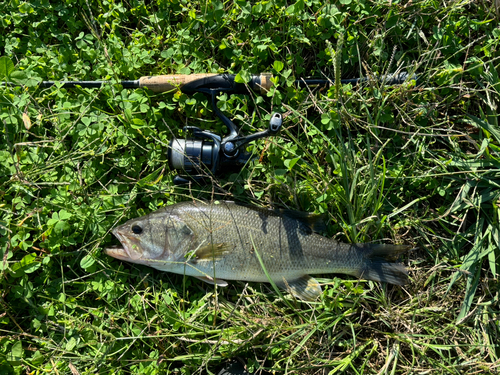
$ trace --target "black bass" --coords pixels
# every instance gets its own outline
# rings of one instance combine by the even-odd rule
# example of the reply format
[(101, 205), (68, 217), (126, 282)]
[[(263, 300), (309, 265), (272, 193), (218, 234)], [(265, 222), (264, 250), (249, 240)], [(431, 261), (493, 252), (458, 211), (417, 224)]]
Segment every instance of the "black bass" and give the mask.
[(269, 276), (277, 286), (287, 290), (302, 300), (315, 300), (321, 293), (321, 285), (309, 274), (342, 273), (370, 280), (402, 285), (406, 283), (408, 278), (406, 269), (402, 264), (396, 262), (399, 255), (407, 250), (408, 246), (377, 244), (344, 244), (314, 233), (325, 228), (316, 215), (284, 210), (275, 211), (249, 207), (231, 202), (185, 202), (165, 207), (146, 216), (130, 220), (112, 231), (123, 246), (105, 249), (107, 254), (118, 259), (150, 266), (159, 270), (192, 276), (212, 284), (227, 286), (226, 280), (238, 280), (254, 282), (269, 282), (257, 255), (257, 252)]

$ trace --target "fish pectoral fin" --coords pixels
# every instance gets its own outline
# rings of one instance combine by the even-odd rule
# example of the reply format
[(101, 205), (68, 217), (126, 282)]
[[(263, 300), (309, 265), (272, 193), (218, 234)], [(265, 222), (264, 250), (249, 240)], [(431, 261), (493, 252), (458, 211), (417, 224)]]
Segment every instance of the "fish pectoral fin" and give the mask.
[(234, 249), (234, 245), (227, 243), (212, 243), (205, 246), (198, 248), (194, 253), (195, 261), (202, 260), (209, 260), (211, 261), (220, 259), (229, 252)]
[(194, 276), (194, 277), (207, 283), (212, 285), (216, 285), (222, 287), (227, 287), (228, 285), (227, 281), (220, 279), (215, 279), (209, 276)]
[(309, 301), (314, 301), (321, 295), (322, 291), (321, 285), (319, 283), (316, 279), (308, 275), (305, 275), (297, 279), (291, 280), (286, 280), (283, 276), (283, 281), (275, 283), (280, 287), (288, 291), (297, 298), (302, 300)]

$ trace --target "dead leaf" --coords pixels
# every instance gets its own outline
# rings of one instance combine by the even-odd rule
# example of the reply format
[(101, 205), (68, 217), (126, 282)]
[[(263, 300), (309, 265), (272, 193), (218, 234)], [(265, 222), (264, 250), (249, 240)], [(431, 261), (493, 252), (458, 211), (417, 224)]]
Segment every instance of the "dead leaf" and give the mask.
[(23, 113), (22, 116), (22, 117), (24, 124), (25, 128), (29, 131), (32, 126), (32, 124), (30, 119), (27, 113)]

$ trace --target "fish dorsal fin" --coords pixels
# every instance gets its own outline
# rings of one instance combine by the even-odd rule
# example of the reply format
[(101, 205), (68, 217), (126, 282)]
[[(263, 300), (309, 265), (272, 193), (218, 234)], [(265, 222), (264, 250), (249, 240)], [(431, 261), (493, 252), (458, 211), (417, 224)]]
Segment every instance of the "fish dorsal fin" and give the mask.
[(269, 209), (258, 207), (253, 206), (245, 203), (239, 202), (233, 202), (227, 201), (224, 203), (234, 204), (240, 206), (245, 207), (254, 211), (260, 212), (266, 215), (273, 216), (285, 216), (298, 221), (303, 224), (312, 231), (318, 233), (323, 233), (327, 232), (327, 227), (326, 223), (327, 219), (327, 214), (314, 214), (306, 212), (287, 209)]
[(224, 257), (228, 253), (233, 250), (235, 246), (231, 244), (227, 243), (213, 243), (206, 245), (199, 248), (194, 252), (194, 262), (203, 260), (207, 260), (211, 261), (218, 260)]
[(323, 214), (313, 214), (305, 212), (285, 209), (278, 209), (273, 211), (277, 213), (277, 214), (285, 216), (299, 221), (305, 225), (314, 232), (319, 233), (323, 233), (327, 232), (327, 226), (326, 224), (327, 216)]
[(310, 301), (314, 301), (321, 295), (322, 291), (321, 285), (319, 283), (316, 279), (308, 275), (304, 275), (299, 278), (291, 280), (286, 280), (285, 278), (280, 282), (276, 282), (277, 286), (288, 291), (297, 298), (301, 300)]

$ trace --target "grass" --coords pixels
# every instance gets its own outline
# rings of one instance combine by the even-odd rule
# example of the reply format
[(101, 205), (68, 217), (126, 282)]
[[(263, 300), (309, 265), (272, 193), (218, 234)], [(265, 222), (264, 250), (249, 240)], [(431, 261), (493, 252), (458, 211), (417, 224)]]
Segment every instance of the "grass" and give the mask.
[[(229, 360), (241, 359), (250, 371), (267, 371), (279, 374), (450, 374), (499, 372), (500, 136), (497, 108), (500, 97), (498, 70), (500, 34), (496, 5), (486, 1), (321, 1), (201, 2), (186, 0), (144, 2), (139, 0), (90, 2), (83, 0), (21, 2), (12, 0), (0, 4), (0, 78), (24, 85), (0, 87), (0, 372), (10, 374), (165, 374), (217, 374)], [(195, 279), (120, 262), (104, 255), (103, 249), (116, 242), (109, 230), (126, 220), (189, 198), (243, 200), (264, 207), (278, 207), (327, 214), (329, 236), (345, 242), (373, 242), (404, 243), (416, 248), (405, 257), (412, 281), (403, 288), (323, 274), (323, 295), (315, 303), (305, 303), (275, 292), (271, 284), (232, 282), (228, 288), (216, 289)], [(274, 73), (276, 87), (267, 95), (221, 95), (218, 106), (241, 127), (244, 134), (267, 128), (268, 115), (277, 110), (285, 116), (281, 134), (249, 146), (256, 158), (238, 172), (219, 175), (210, 184), (176, 188), (166, 158), (168, 143), (187, 123), (222, 134), (224, 130), (203, 95), (155, 94), (146, 90), (122, 90), (117, 84), (95, 89), (38, 88), (40, 80), (110, 80), (135, 79), (145, 75), (205, 72), (228, 72), (244, 76), (266, 71)], [(382, 75), (405, 70), (419, 79), (391, 86), (368, 81), (358, 86), (338, 85), (339, 78)], [(330, 89), (307, 88), (299, 90), (292, 81), (307, 76), (330, 78), (334, 84)]]

